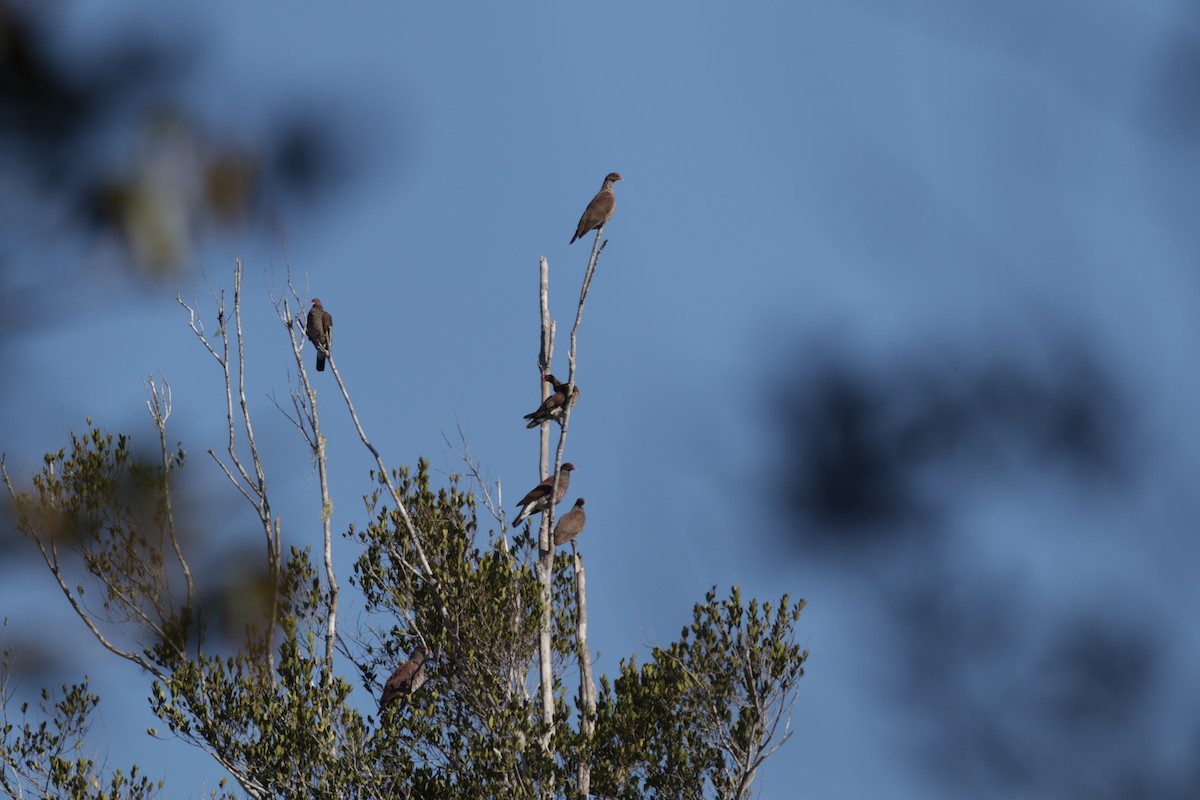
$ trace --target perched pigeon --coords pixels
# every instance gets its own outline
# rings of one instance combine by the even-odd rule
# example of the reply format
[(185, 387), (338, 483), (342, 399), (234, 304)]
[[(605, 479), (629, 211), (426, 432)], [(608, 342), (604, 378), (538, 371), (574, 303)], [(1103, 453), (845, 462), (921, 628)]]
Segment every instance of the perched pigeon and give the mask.
[(312, 307), (307, 317), (306, 330), (307, 336), (313, 343), (317, 351), (316, 371), (325, 371), (326, 354), (331, 348), (332, 319), (330, 314), (324, 310), (319, 299), (315, 298), (312, 301)]
[(585, 499), (581, 497), (576, 500), (573, 508), (564, 515), (556, 524), (553, 537), (555, 546), (561, 546), (580, 534), (586, 525), (586, 517), (584, 509)]
[(563, 419), (566, 408), (573, 407), (579, 397), (579, 386), (575, 386), (567, 403), (567, 392), (568, 384), (560, 382), (551, 373), (545, 373), (544, 381), (552, 384), (554, 392), (547, 397), (535, 412), (525, 415), (524, 419), (529, 420), (526, 428), (534, 428), (547, 421), (554, 420), (562, 424)]
[(424, 645), (419, 645), (412, 654), (409, 660), (399, 666), (392, 674), (384, 685), (380, 703), (381, 711), (398, 698), (407, 697), (418, 691), (426, 679), (425, 663), (427, 656), (427, 650)]
[(588, 205), (580, 219), (574, 236), (569, 243), (572, 243), (590, 231), (603, 227), (612, 217), (615, 207), (615, 199), (613, 190), (614, 182), (622, 179), (618, 173), (612, 172), (605, 177), (602, 187)]
[[(546, 478), (517, 504), (520, 511), (512, 523), (512, 528), (518, 526), (526, 519), (533, 514), (545, 511), (551, 507), (551, 494), (554, 484), (555, 476), (551, 475)], [(570, 480), (570, 472), (576, 468), (570, 463), (563, 463), (558, 473), (558, 491), (553, 500), (554, 505), (561, 502), (566, 493)]]

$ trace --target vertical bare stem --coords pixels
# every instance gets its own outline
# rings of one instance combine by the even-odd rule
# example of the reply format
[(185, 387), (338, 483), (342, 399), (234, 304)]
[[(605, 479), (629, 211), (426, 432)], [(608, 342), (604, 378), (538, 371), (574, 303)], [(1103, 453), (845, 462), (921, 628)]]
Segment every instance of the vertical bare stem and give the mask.
[[(258, 499), (257, 504), (260, 520), (264, 527), (267, 542), (268, 560), (272, 583), (270, 610), (266, 633), (268, 666), (272, 675), (274, 674), (274, 647), (278, 616), (278, 592), (281, 567), (281, 543), (277, 526), (272, 524), (271, 511), (265, 483), (265, 474), (258, 451), (245, 390), (245, 374), (246, 368), (241, 309), (241, 292), (243, 272), (243, 264), (238, 257), (234, 275), (234, 312), (238, 355), (238, 393), (243, 422), (255, 472), (254, 491)], [(224, 338), (227, 347), (229, 338), (227, 334)], [(226, 358), (226, 370), (228, 373), (228, 362)]]
[[(542, 377), (550, 370), (553, 356), (555, 332), (555, 324), (550, 316), (548, 296), (548, 260), (543, 256), (539, 261), (540, 285), (541, 344), (538, 362), (541, 397), (543, 402), (549, 394), (549, 389)], [(548, 475), (549, 466), (549, 425), (541, 425), (540, 430), (540, 456), (539, 469), (542, 476)], [(542, 542), (543, 550), (546, 543)]]
[[(543, 514), (540, 531), (539, 574), (544, 605), (539, 645), (543, 710), (543, 719), (548, 729), (542, 750), (548, 750), (549, 737), (553, 724), (553, 701), (551, 660), (552, 584), (554, 554), (551, 536), (556, 509), (553, 502)], [(578, 332), (581, 325), (586, 299), (600, 256), (608, 240), (600, 241), (601, 229), (597, 234), (582, 286), (575, 320), (570, 337), (567, 397), (574, 393)], [(594, 713), (595, 689), (586, 642), (586, 595), (584, 586), (579, 582), (582, 578), (582, 565), (576, 558), (577, 596), (579, 607), (584, 610), (580, 647), (581, 661), (589, 661), (586, 672), (581, 669), (581, 696), (590, 699), (591, 705), (585, 708), (581, 728), (590, 738)], [(550, 369), (554, 326), (550, 319), (548, 299), (548, 264), (544, 256), (540, 262), (540, 281), (542, 349), (539, 365), (543, 374)], [(548, 424), (542, 425), (542, 452), (541, 465), (543, 474), (554, 474), (550, 497), (558, 497), (559, 479), (572, 405), (568, 402), (564, 407), (559, 438), (552, 470), (547, 469), (546, 444)], [(590, 783), (590, 766), (581, 763), (579, 774), (582, 787)], [(548, 338), (552, 347), (547, 349)]]
[[(580, 731), (586, 739), (590, 740), (594, 732), (596, 693), (592, 670), (592, 660), (587, 638), (586, 576), (582, 563), (572, 539), (572, 550), (576, 587), (577, 623), (577, 649), (580, 678)], [(590, 794), (590, 764), (587, 758), (580, 758), (577, 777), (579, 793), (583, 798)]]
[[(297, 410), (305, 419), (296, 421), (303, 437), (312, 449), (317, 466), (321, 498), (321, 514), (323, 529), (323, 552), (327, 586), (325, 638), (325, 670), (324, 680), (327, 685), (333, 681), (333, 661), (336, 643), (339, 599), (340, 592), (332, 560), (332, 534), (331, 521), (333, 506), (329, 491), (327, 471), (326, 440), (321, 430), (316, 392), (305, 367), (302, 349), (305, 335), (303, 319), (298, 312), (293, 319), (289, 299), (284, 295), (281, 305), (278, 301), (275, 306), (280, 319), (288, 331), (303, 396), (296, 403)], [(292, 293), (300, 301), (293, 288)]]
[[(553, 679), (551, 657), (551, 651), (553, 552), (548, 524), (549, 511), (543, 514), (540, 532), (538, 574), (542, 598), (542, 621), (539, 638), (539, 663), (543, 721), (546, 727), (546, 733), (541, 742), (543, 750), (547, 752), (554, 723)], [(541, 347), (539, 359), (541, 395), (545, 399), (547, 387), (542, 375), (550, 369), (553, 352), (553, 336), (554, 326), (550, 317), (548, 295), (548, 260), (543, 256), (539, 262), (540, 274)], [(542, 424), (541, 429), (540, 470), (543, 475), (548, 474), (549, 436), (548, 424)]]

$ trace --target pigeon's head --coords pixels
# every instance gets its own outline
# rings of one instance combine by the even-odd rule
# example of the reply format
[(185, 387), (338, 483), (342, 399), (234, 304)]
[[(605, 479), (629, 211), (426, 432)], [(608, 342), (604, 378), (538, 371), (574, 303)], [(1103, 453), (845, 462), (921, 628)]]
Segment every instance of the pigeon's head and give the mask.
[(586, 502), (585, 498), (581, 497), (575, 501), (575, 506), (582, 508)]
[(573, 471), (576, 469), (573, 464), (568, 462), (563, 464), (561, 468), (562, 471), (567, 472)]
[(606, 177), (606, 181), (613, 182), (623, 180), (619, 173), (611, 172)]
[(312, 303), (313, 307), (321, 306), (321, 300), (318, 298), (313, 298)]
[(557, 383), (557, 379), (552, 374), (547, 372), (543, 376), (543, 381), (554, 384)]

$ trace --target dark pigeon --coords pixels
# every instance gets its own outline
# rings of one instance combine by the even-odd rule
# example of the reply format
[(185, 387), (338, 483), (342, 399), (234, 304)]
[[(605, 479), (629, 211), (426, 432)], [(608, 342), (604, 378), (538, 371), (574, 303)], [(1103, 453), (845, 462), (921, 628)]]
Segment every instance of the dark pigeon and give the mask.
[(569, 403), (567, 399), (567, 392), (568, 384), (560, 382), (551, 373), (546, 373), (543, 380), (552, 384), (554, 391), (546, 398), (535, 412), (525, 415), (524, 419), (528, 420), (527, 428), (531, 429), (551, 420), (557, 421), (561, 426), (566, 409), (574, 406), (579, 397), (579, 387), (576, 385), (571, 393)]
[(426, 679), (425, 663), (428, 652), (424, 645), (419, 645), (412, 654), (409, 660), (399, 666), (392, 674), (384, 685), (380, 703), (381, 711), (396, 700), (400, 698), (407, 698), (420, 689)]
[[(545, 511), (551, 507), (551, 494), (553, 490), (555, 476), (551, 475), (546, 478), (517, 504), (520, 510), (517, 516), (513, 521), (512, 526), (516, 527), (533, 514)], [(570, 480), (570, 472), (576, 468), (570, 463), (564, 463), (561, 467), (558, 474), (558, 490), (552, 504), (560, 503), (566, 493)]]
[(317, 351), (316, 371), (325, 371), (326, 353), (330, 351), (331, 345), (332, 319), (330, 314), (324, 310), (319, 299), (315, 298), (312, 301), (312, 307), (307, 318), (306, 329), (307, 337), (311, 340)]
[(615, 209), (614, 182), (622, 180), (621, 176), (615, 172), (611, 172), (605, 178), (602, 187), (588, 205), (580, 219), (574, 236), (568, 243), (572, 243), (590, 231), (602, 228), (611, 218)]

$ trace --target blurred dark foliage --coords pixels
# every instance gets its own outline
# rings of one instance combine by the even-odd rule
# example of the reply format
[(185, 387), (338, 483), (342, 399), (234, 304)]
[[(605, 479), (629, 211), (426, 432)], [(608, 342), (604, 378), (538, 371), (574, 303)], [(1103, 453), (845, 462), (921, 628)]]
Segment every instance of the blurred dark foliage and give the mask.
[(1200, 5), (1186, 3), (1179, 5), (1175, 12), (1178, 16), (1176, 23), (1170, 26), (1167, 39), (1163, 43), (1158, 67), (1146, 92), (1147, 102), (1144, 117), (1155, 131), (1184, 147), (1193, 149), (1200, 145)]
[[(215, 130), (187, 108), (182, 86), (203, 48), (191, 29), (166, 40), (130, 20), (123, 33), (82, 53), (66, 53), (58, 36), (57, 15), (69, 13), (71, 4), (0, 3), (0, 174), (0, 204), (15, 212), (0, 232), (0, 288), (9, 298), (20, 297), (26, 325), (55, 306), (46, 298), (76, 271), (92, 266), (98, 255), (116, 244), (117, 262), (130, 265), (130, 275), (140, 280), (166, 278), (191, 265), (204, 236), (256, 227), (276, 236), (280, 205), (317, 199), (348, 171), (337, 130), (311, 98), (273, 118), (251, 120), (234, 107)], [(67, 253), (54, 250), (66, 241), (74, 245)], [(264, 107), (287, 107), (271, 97)]]
[(933, 477), (952, 469), (956, 480), (994, 479), (997, 471), (1016, 462), (1051, 462), (1063, 465), (1081, 480), (1114, 481), (1127, 469), (1121, 405), (1111, 381), (1085, 356), (1065, 353), (1055, 358), (1052, 369), (1037, 369), (998, 358), (988, 363), (932, 364), (921, 358), (897, 361), (874, 370), (852, 359), (831, 359), (795, 374), (782, 402), (782, 413), (796, 457), (782, 474), (781, 499), (799, 521), (797, 529), (806, 546), (858, 549), (864, 544), (906, 529), (933, 530), (951, 499)]
[[(232, 652), (243, 643), (248, 629), (261, 630), (265, 621), (271, 619), (272, 604), (276, 601), (274, 583), (264, 563), (263, 548), (243, 544), (219, 553), (210, 553), (207, 560), (199, 571), (206, 581), (200, 586), (201, 607), (198, 614), (209, 622), (208, 636), (216, 639), (208, 641), (209, 650), (227, 648)], [(262, 536), (261, 531), (247, 530), (245, 538), (250, 541)]]
[[(911, 572), (921, 579), (889, 582), (885, 592), (891, 602), (886, 623), (906, 645), (894, 689), (923, 736), (914, 738), (917, 759), (937, 781), (957, 792), (1000, 796), (1101, 798), (1194, 796), (1175, 792), (1189, 777), (1154, 773), (1156, 743), (1163, 740), (1154, 715), (1162, 700), (1166, 644), (1159, 629), (1117, 609), (1069, 608), (1060, 612), (1025, 596), (981, 566), (939, 560)], [(1137, 784), (1147, 793), (1129, 792)]]
[[(1139, 455), (1129, 439), (1138, 424), (1127, 390), (1083, 348), (1066, 344), (1039, 357), (901, 355), (881, 364), (846, 354), (800, 367), (780, 393), (778, 496), (803, 555), (862, 587), (871, 596), (891, 659), (888, 695), (913, 735), (908, 742), (915, 762), (947, 796), (1082, 798), (1200, 798), (1200, 759), (1178, 766), (1158, 757), (1161, 743), (1171, 735), (1162, 721), (1172, 643), (1149, 600), (1123, 594), (1097, 599), (1073, 584), (1072, 568), (1088, 556), (1071, 549), (1090, 546), (1087, 538), (1061, 538), (1041, 556), (1061, 564), (1060, 584), (1046, 595), (1029, 576), (1007, 574), (999, 563), (981, 556), (959, 529), (958, 515), (978, 497), (1009, 491), (1019, 506), (1023, 489), (1034, 484), (1088, 506), (1099, 492), (1111, 498), (1136, 477)], [(1013, 542), (1046, 535), (1031, 510), (1028, 530), (1012, 530)], [(1200, 742), (1200, 723), (1191, 734)]]

